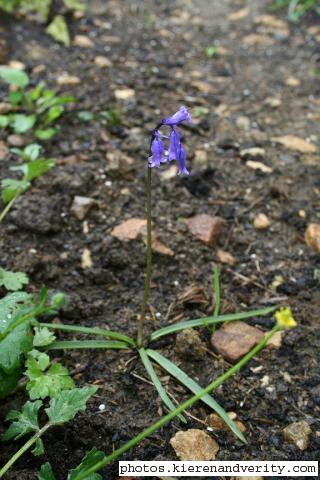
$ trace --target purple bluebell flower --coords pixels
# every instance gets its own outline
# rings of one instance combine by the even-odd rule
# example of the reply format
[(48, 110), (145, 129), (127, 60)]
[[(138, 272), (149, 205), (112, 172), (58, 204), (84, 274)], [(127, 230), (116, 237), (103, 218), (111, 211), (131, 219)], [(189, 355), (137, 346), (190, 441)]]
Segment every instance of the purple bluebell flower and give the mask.
[[(178, 175), (185, 174), (189, 175), (189, 173), (186, 167), (186, 152), (180, 141), (180, 135), (176, 128), (181, 122), (191, 122), (192, 120), (191, 116), (186, 107), (182, 106), (173, 116), (164, 118), (157, 126), (153, 133), (150, 150), (151, 150), (151, 155), (148, 160), (150, 168), (156, 167), (160, 167), (161, 163), (166, 163), (173, 160), (178, 161), (179, 169)], [(158, 130), (163, 126), (167, 126), (171, 127), (171, 130), (169, 138), (169, 146), (168, 151), (165, 151), (165, 147), (162, 139), (166, 137)]]

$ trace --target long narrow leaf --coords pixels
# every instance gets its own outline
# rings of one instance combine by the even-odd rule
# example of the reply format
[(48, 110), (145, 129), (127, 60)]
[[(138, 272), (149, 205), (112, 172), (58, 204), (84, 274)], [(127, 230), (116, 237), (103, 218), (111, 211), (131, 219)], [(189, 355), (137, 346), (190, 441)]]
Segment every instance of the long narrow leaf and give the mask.
[(97, 327), (86, 327), (74, 325), (59, 324), (49, 323), (40, 323), (40, 326), (70, 332), (81, 333), (91, 335), (89, 334), (95, 335), (104, 336), (126, 342), (131, 345), (134, 345), (135, 343), (130, 337), (124, 334), (101, 328)]
[[(146, 351), (147, 355), (157, 362), (158, 364), (179, 381), (192, 392), (197, 395), (203, 389), (192, 379), (183, 371), (173, 363), (154, 350), (148, 349)], [(246, 439), (237, 426), (231, 419), (223, 408), (208, 394), (206, 394), (200, 399), (215, 411), (224, 421), (238, 438), (245, 443), (247, 443)]]
[(69, 341), (57, 341), (49, 345), (45, 350), (56, 350), (77, 349), (127, 349), (129, 348), (127, 344), (123, 342), (118, 341), (100, 340), (73, 340)]
[(150, 337), (151, 341), (155, 340), (163, 336), (171, 334), (178, 331), (183, 330), (187, 328), (191, 328), (229, 321), (241, 320), (257, 316), (261, 316), (266, 315), (274, 311), (277, 307), (266, 307), (259, 309), (253, 310), (246, 312), (235, 313), (223, 315), (219, 315), (218, 317), (212, 316), (181, 322), (162, 328), (152, 333)]
[[(175, 411), (176, 407), (171, 400), (167, 394), (160, 381), (148, 357), (144, 348), (140, 348), (139, 351), (140, 356), (146, 370), (149, 375), (151, 380), (158, 392), (161, 398), (170, 411)], [(187, 423), (185, 418), (181, 415), (179, 415), (179, 418), (182, 422)]]

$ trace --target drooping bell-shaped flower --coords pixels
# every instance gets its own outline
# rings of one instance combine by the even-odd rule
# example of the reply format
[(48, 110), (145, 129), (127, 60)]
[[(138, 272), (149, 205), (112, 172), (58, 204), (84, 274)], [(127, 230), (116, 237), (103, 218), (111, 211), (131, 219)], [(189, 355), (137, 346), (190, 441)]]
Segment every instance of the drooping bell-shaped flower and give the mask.
[(192, 122), (192, 118), (188, 110), (185, 106), (181, 106), (179, 110), (173, 115), (162, 120), (162, 124), (172, 126), (177, 125), (183, 122)]
[(151, 151), (152, 155), (149, 158), (149, 166), (152, 167), (160, 167), (160, 164), (166, 161), (165, 158), (165, 147), (163, 142), (161, 138), (162, 138), (162, 135), (157, 129), (154, 133), (154, 137), (152, 142), (151, 145)]
[(170, 161), (174, 160), (178, 160), (179, 156), (180, 142), (180, 136), (178, 132), (173, 128), (172, 129), (169, 139), (169, 143), (168, 160)]
[(184, 147), (180, 144), (179, 152), (178, 163), (179, 168), (178, 175), (180, 175), (184, 174), (189, 175), (189, 172), (186, 167), (186, 153)]

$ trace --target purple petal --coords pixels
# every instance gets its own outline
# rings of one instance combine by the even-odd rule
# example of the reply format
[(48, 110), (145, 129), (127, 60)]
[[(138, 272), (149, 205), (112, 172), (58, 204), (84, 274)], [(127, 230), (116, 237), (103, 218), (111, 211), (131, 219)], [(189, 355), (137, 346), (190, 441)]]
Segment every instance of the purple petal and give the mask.
[(162, 120), (162, 124), (165, 125), (172, 125), (170, 126), (176, 125), (183, 122), (192, 122), (192, 118), (188, 110), (185, 106), (182, 106), (174, 115), (170, 117), (166, 117), (166, 118)]
[(173, 128), (170, 135), (169, 140), (169, 146), (168, 159), (169, 161), (174, 160), (178, 160), (179, 156), (180, 146), (180, 136), (177, 131)]
[(164, 157), (164, 153), (165, 147), (164, 149), (164, 144), (160, 138), (160, 134), (157, 132), (155, 135), (155, 137), (152, 142), (151, 147), (152, 156), (148, 159), (150, 168), (151, 167), (159, 167), (161, 162), (163, 162)]
[(179, 167), (178, 175), (184, 175), (182, 174), (189, 175), (189, 172), (186, 167), (186, 153), (184, 148), (180, 143), (180, 149), (178, 161)]

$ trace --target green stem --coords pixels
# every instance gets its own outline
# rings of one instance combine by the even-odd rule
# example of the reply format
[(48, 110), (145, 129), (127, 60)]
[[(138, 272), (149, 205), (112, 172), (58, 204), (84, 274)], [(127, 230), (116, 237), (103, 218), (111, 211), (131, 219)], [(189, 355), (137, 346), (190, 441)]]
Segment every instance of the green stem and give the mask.
[(93, 473), (100, 469), (112, 461), (153, 433), (182, 412), (196, 403), (201, 398), (214, 390), (236, 373), (257, 353), (263, 348), (274, 334), (281, 328), (276, 324), (270, 332), (248, 353), (236, 364), (206, 387), (197, 394), (183, 403), (175, 410), (169, 413), (165, 416), (139, 434), (124, 445), (113, 452), (95, 465), (89, 468), (76, 477), (76, 480), (84, 480), (88, 475)]
[(146, 310), (149, 297), (151, 279), (152, 267), (152, 221), (151, 217), (152, 201), (152, 169), (148, 166), (147, 181), (147, 245), (146, 249), (147, 253), (146, 276), (146, 280), (142, 304), (140, 317), (138, 318), (137, 329), (137, 347), (141, 349), (143, 342), (143, 333), (145, 318)]
[(16, 200), (19, 196), (21, 192), (20, 192), (14, 196), (7, 204), (0, 214), (0, 224), (4, 218), (10, 210), (15, 202)]
[(48, 423), (43, 427), (20, 448), (10, 459), (0, 470), (0, 477), (1, 479), (4, 475), (21, 456), (36, 442), (51, 425), (52, 424)]

